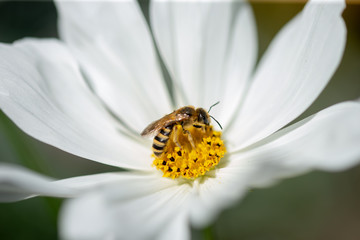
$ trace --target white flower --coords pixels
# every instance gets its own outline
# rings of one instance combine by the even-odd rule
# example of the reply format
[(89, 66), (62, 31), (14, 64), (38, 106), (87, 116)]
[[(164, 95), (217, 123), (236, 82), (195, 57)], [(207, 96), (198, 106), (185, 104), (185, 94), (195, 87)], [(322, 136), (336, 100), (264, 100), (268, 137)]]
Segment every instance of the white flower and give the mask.
[[(173, 80), (169, 86), (163, 78), (149, 30), (136, 1), (116, 2), (57, 2), (60, 20), (60, 31), (63, 42), (58, 40), (25, 39), (10, 45), (0, 44), (0, 107), (23, 131), (36, 138), (70, 153), (98, 162), (127, 169), (127, 172), (107, 173), (53, 181), (19, 167), (4, 165), (0, 169), (0, 201), (15, 201), (37, 195), (73, 198), (66, 202), (61, 212), (60, 231), (62, 238), (70, 239), (190, 239), (189, 226), (202, 227), (210, 223), (220, 211), (242, 197), (250, 187), (265, 186), (277, 179), (302, 173), (312, 169), (340, 170), (353, 166), (360, 159), (360, 102), (344, 102), (328, 108), (294, 125), (286, 126), (310, 106), (326, 85), (339, 64), (345, 46), (346, 30), (341, 16), (345, 1), (323, 2), (313, 0), (307, 3), (303, 11), (285, 26), (278, 34), (256, 68), (257, 43), (254, 19), (249, 5), (241, 2), (171, 2), (153, 1), (150, 6), (150, 24), (161, 56)], [(162, 177), (162, 173), (151, 166), (151, 145), (138, 135), (146, 125), (177, 108), (189, 104), (199, 107), (207, 107), (218, 101), (222, 103), (211, 112), (224, 126), (223, 134), (228, 151), (226, 164), (221, 164), (204, 177), (185, 182)]]

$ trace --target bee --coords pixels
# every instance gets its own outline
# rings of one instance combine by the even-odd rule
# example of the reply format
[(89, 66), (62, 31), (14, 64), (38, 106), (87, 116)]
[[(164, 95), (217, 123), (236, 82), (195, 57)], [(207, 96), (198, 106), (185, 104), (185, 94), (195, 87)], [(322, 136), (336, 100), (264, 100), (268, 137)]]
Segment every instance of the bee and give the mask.
[[(154, 155), (158, 157), (162, 154), (164, 149), (175, 126), (179, 124), (183, 127), (185, 133), (187, 134), (189, 141), (193, 148), (196, 148), (192, 137), (189, 131), (185, 130), (191, 126), (203, 129), (207, 126), (209, 126), (212, 118), (218, 123), (221, 129), (222, 128), (218, 121), (209, 114), (211, 108), (219, 103), (219, 101), (210, 107), (208, 111), (207, 111), (202, 108), (196, 108), (193, 106), (186, 106), (178, 109), (151, 123), (142, 131), (141, 136), (145, 137), (150, 136), (154, 136), (152, 148)], [(173, 140), (176, 145), (181, 148), (181, 146), (177, 140), (177, 134), (173, 134)]]

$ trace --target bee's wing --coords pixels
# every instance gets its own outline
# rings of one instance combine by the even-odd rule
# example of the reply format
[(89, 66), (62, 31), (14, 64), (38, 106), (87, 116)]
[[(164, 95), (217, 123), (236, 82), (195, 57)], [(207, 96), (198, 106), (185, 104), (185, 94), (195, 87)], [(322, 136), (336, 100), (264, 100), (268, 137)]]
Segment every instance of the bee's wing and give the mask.
[(169, 114), (158, 120), (153, 122), (150, 124), (142, 131), (141, 136), (144, 137), (154, 136), (163, 128), (172, 124), (183, 120), (187, 118), (187, 116), (183, 114), (175, 114), (171, 113), (173, 114)]
[(143, 137), (147, 137), (156, 135), (161, 129), (164, 126), (163, 123), (162, 119), (158, 119), (160, 120), (155, 121), (150, 124), (142, 131), (141, 136)]

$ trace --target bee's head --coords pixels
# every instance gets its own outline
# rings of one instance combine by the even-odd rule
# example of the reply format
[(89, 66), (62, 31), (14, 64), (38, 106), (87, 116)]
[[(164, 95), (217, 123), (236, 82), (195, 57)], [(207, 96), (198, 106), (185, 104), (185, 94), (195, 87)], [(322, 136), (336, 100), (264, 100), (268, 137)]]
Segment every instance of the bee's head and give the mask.
[(204, 123), (202, 124), (209, 125), (210, 123), (210, 116), (207, 111), (202, 108), (198, 108), (196, 109), (197, 121), (200, 123)]

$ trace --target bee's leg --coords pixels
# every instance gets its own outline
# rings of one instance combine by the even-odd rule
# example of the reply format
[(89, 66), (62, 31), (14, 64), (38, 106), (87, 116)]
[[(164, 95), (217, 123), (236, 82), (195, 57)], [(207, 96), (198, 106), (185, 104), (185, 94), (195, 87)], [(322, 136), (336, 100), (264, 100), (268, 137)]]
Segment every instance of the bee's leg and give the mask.
[(173, 140), (172, 138), (173, 142), (177, 145), (177, 147), (181, 148), (181, 146), (178, 140), (178, 130), (177, 126), (174, 126)]
[(188, 130), (183, 129), (183, 132), (187, 134), (188, 139), (193, 149), (197, 148), (195, 146), (195, 144), (193, 138), (191, 134)]
[(202, 129), (201, 127), (203, 133), (207, 132), (206, 131), (206, 125), (202, 125)]

